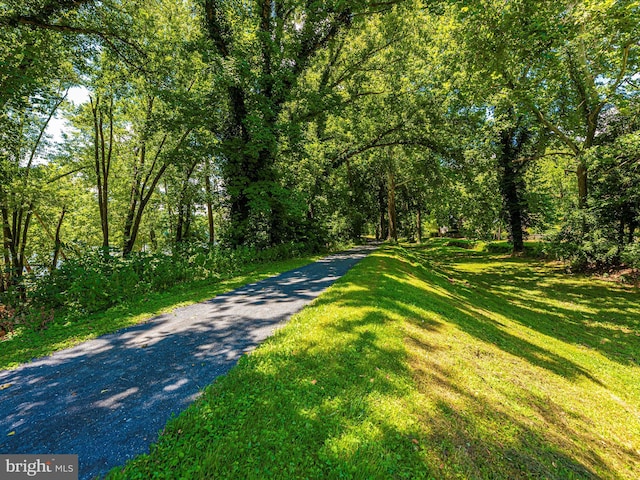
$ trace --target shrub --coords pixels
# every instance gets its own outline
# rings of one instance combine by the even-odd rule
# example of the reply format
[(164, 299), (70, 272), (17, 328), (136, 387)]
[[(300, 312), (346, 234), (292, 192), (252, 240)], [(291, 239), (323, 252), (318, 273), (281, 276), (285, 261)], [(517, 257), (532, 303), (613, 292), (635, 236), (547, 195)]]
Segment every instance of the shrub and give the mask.
[(496, 254), (509, 254), (513, 252), (513, 245), (509, 243), (504, 241), (498, 242), (490, 242), (485, 245), (484, 250), (489, 253)]
[(261, 250), (251, 247), (229, 249), (198, 243), (177, 245), (171, 252), (154, 254), (139, 252), (124, 258), (115, 253), (96, 250), (78, 258), (65, 261), (60, 268), (47, 275), (30, 278), (29, 297), (33, 307), (46, 310), (64, 308), (81, 314), (104, 310), (114, 305), (125, 302), (150, 291), (161, 291), (188, 280), (218, 279), (231, 277), (252, 264), (275, 261), (298, 256), (305, 252), (304, 244), (292, 242)]
[(625, 244), (626, 237), (621, 238), (608, 224), (603, 226), (598, 218), (590, 212), (577, 212), (567, 218), (564, 224), (559, 232), (549, 236), (549, 243), (548, 250), (551, 256), (569, 263), (570, 269), (574, 271), (601, 270), (619, 266), (623, 264), (637, 268), (640, 264), (637, 260), (640, 256), (640, 247), (637, 241)]
[(640, 242), (634, 242), (636, 243), (629, 244), (625, 246), (621, 253), (621, 258), (625, 265), (636, 269), (640, 269)]
[(472, 242), (465, 240), (461, 240), (455, 239), (457, 240), (451, 240), (446, 243), (445, 246), (461, 248), (466, 249), (472, 249), (474, 245)]

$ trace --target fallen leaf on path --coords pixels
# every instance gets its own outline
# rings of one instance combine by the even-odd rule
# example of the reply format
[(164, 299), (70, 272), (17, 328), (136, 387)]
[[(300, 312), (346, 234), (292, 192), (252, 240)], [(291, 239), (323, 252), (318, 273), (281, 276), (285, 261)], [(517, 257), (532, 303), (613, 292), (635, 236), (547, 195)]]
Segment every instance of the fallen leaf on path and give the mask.
[(14, 431), (12, 431), (8, 433), (8, 436), (11, 436), (15, 435), (16, 432)]
[(6, 383), (1, 385), (0, 386), (0, 390), (3, 390), (12, 386), (14, 384), (10, 383)]

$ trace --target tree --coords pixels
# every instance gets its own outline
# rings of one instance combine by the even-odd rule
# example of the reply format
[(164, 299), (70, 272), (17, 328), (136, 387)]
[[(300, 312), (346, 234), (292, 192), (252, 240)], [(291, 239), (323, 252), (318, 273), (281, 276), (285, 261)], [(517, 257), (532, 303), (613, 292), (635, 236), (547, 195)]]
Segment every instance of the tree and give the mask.
[(312, 3), (266, 0), (258, 3), (256, 8), (233, 9), (218, 0), (205, 0), (204, 11), (208, 36), (218, 57), (216, 64), (225, 70), (223, 82), (226, 86), (228, 114), (220, 152), (224, 159), (223, 172), (226, 190), (230, 198), (230, 213), (233, 226), (229, 240), (231, 244), (253, 243), (260, 234), (258, 225), (265, 225), (266, 243), (276, 244), (284, 240), (285, 216), (274, 166), (280, 149), (280, 134), (286, 127), (279, 122), (285, 104), (292, 99), (292, 93), (316, 56), (335, 42), (356, 20), (356, 15), (366, 16), (369, 12), (381, 10), (381, 4), (354, 1), (346, 2)]
[(0, 151), (0, 212), (2, 223), (4, 270), (1, 288), (5, 291), (12, 286), (17, 286), (22, 290), (21, 279), (25, 268), (29, 268), (25, 252), (30, 228), (39, 192), (38, 184), (40, 180), (35, 161), (45, 142), (45, 131), (51, 119), (64, 99), (64, 95), (55, 92), (42, 92), (46, 95), (39, 104), (12, 113), (17, 116), (15, 121), (18, 128), (19, 137)]
[[(102, 246), (106, 251), (109, 247), (109, 218), (108, 214), (109, 196), (109, 178), (113, 153), (114, 143), (114, 103), (113, 96), (110, 96), (108, 106), (104, 107), (101, 104), (101, 99), (98, 94), (95, 99), (90, 98), (90, 106), (93, 119), (94, 133), (94, 168), (96, 179), (96, 184), (100, 217), (101, 228), (103, 237)], [(108, 133), (105, 141), (105, 133), (104, 118), (107, 117), (108, 127)]]
[(618, 104), (630, 96), (638, 93), (632, 79), (639, 66), (637, 25), (640, 20), (640, 9), (632, 2), (527, 2), (523, 0), (506, 3), (488, 1), (468, 2), (457, 14), (461, 20), (459, 37), (468, 52), (473, 52), (471, 64), (473, 68), (487, 76), (499, 78), (501, 84), (509, 88), (518, 102), (526, 106), (557, 143), (567, 149), (567, 154), (574, 156), (578, 190), (578, 208), (585, 208), (588, 196), (588, 175), (585, 155), (594, 145), (601, 123), (601, 115), (605, 107)]
[(509, 231), (513, 245), (513, 251), (521, 254), (524, 250), (523, 225), (526, 220), (526, 214), (527, 208), (524, 193), (524, 171), (530, 159), (525, 156), (527, 147), (532, 135), (530, 128), (525, 122), (525, 117), (521, 116), (517, 117), (512, 106), (505, 113), (506, 118), (501, 119), (502, 122), (509, 122), (500, 126), (499, 137), (499, 147), (496, 155), (499, 172), (499, 181), (505, 212), (508, 218)]

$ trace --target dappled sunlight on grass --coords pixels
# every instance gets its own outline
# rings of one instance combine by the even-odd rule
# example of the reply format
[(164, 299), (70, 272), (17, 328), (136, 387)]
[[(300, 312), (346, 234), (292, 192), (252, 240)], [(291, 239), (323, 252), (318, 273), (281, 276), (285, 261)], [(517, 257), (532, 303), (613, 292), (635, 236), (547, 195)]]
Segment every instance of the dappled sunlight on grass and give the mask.
[[(472, 268), (460, 268), (460, 256), (456, 253), (456, 263), (447, 266), (448, 251), (426, 248), (411, 248), (414, 258), (420, 255), (439, 265), (439, 273), (456, 280), (450, 287), (459, 302), (446, 318), (458, 328), (442, 337), (432, 331), (424, 331), (421, 338), (431, 344), (424, 350), (418, 341), (407, 342), (417, 382), (428, 401), (440, 405), (439, 416), (425, 418), (425, 423), (445, 424), (434, 438), (433, 427), (427, 441), (442, 443), (437, 456), (432, 449), (426, 457), (442, 466), (441, 477), (460, 475), (476, 478), (527, 478), (531, 476), (550, 478), (636, 478), (640, 472), (640, 391), (637, 386), (640, 342), (637, 317), (629, 313), (639, 298), (624, 288), (572, 277), (564, 284), (561, 272), (542, 264), (519, 259), (504, 267), (505, 259), (487, 255), (485, 262), (471, 261)], [(440, 297), (428, 296), (423, 303), (439, 312)], [(612, 341), (602, 334), (606, 331), (625, 333)], [(435, 275), (429, 275), (424, 283), (441, 282)], [(417, 326), (414, 321), (410, 336), (415, 339)], [(606, 308), (613, 303), (619, 305), (613, 313)], [(472, 285), (473, 294), (463, 287), (466, 283)], [(434, 288), (422, 288), (426, 295)]]
[[(432, 285), (424, 285), (423, 288), (424, 290), (437, 295), (447, 298), (454, 298), (454, 296), (444, 288)], [(388, 274), (384, 275), (390, 279), (390, 280), (408, 285), (415, 285), (416, 281), (416, 277), (412, 275), (407, 275), (403, 278), (401, 277)]]
[(441, 240), (423, 246), (387, 247), (368, 257), (234, 369), (206, 391), (201, 400), (170, 424), (150, 455), (137, 458), (123, 472), (111, 472), (115, 478), (301, 478), (560, 479), (581, 478), (631, 479), (640, 477), (640, 357), (639, 314), (633, 314), (638, 297), (630, 290), (580, 277), (566, 277), (555, 265), (444, 246)]

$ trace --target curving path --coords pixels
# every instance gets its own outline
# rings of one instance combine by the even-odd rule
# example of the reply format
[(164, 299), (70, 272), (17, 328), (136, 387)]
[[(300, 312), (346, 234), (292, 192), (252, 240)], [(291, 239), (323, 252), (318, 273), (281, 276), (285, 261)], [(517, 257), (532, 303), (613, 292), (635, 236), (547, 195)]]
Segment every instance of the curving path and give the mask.
[(229, 370), (245, 352), (254, 348), (292, 315), (315, 298), (376, 247), (362, 246), (216, 297), (208, 301), (180, 308), (140, 324), (34, 361), (11, 371), (0, 371), (0, 385), (11, 384), (0, 392), (0, 453), (79, 454), (80, 479), (88, 479), (104, 473), (135, 455), (146, 452), (169, 418), (185, 409), (206, 385)]

